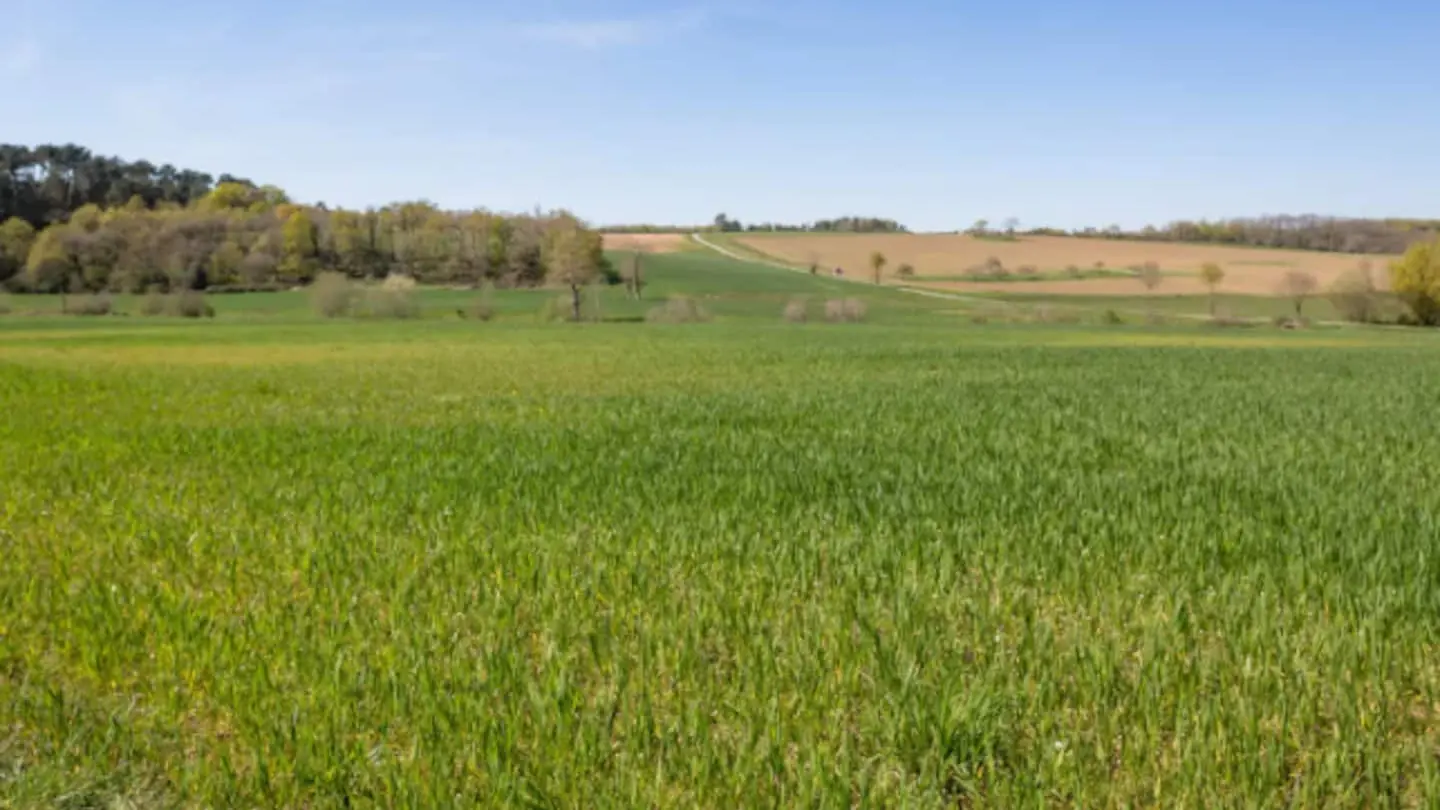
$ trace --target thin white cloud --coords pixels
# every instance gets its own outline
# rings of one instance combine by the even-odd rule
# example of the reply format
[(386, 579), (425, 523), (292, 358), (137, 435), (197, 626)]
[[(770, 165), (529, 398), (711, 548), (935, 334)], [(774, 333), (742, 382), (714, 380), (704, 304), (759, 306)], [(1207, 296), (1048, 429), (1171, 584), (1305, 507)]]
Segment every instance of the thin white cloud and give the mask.
[(559, 20), (520, 26), (519, 33), (528, 39), (592, 50), (662, 41), (699, 27), (705, 19), (701, 12), (684, 12), (675, 14), (642, 18), (602, 20)]
[(40, 44), (32, 39), (25, 39), (10, 43), (0, 48), (0, 70), (9, 75), (25, 75), (31, 72), (39, 63), (42, 57), (42, 50)]

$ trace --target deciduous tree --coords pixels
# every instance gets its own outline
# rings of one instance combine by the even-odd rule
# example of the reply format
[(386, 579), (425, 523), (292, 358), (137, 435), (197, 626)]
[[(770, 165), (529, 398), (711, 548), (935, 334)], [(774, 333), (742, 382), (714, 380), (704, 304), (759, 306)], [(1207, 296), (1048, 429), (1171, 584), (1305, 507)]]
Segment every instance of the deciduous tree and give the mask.
[(1153, 292), (1159, 286), (1163, 279), (1163, 275), (1160, 266), (1155, 261), (1148, 261), (1143, 264), (1135, 268), (1137, 276), (1147, 291)]
[(23, 270), (35, 238), (35, 230), (30, 223), (17, 217), (12, 217), (0, 224), (0, 284), (7, 282)]
[(544, 260), (547, 271), (547, 280), (570, 289), (572, 301), (572, 320), (579, 321), (582, 316), (582, 288), (594, 280), (598, 274), (603, 253), (603, 246), (599, 234), (586, 230), (573, 216), (561, 213), (549, 227), (544, 241)]
[(288, 282), (305, 283), (313, 279), (318, 269), (318, 231), (312, 218), (301, 208), (291, 213), (285, 221), (282, 230), (282, 248), (279, 269)]
[(1440, 240), (1429, 243), (1422, 243), (1412, 246), (1401, 259), (1391, 263), (1389, 270), (1392, 289), (1410, 309), (1418, 323), (1425, 325), (1440, 325)]
[(1216, 312), (1216, 292), (1219, 285), (1223, 282), (1225, 275), (1223, 268), (1218, 264), (1213, 262), (1207, 262), (1201, 267), (1199, 275), (1203, 283), (1210, 289), (1210, 313), (1213, 318)]
[(1297, 270), (1291, 270), (1282, 278), (1281, 289), (1282, 294), (1292, 299), (1296, 319), (1303, 318), (1303, 307), (1306, 300), (1315, 293), (1318, 287), (1318, 282), (1312, 274)]

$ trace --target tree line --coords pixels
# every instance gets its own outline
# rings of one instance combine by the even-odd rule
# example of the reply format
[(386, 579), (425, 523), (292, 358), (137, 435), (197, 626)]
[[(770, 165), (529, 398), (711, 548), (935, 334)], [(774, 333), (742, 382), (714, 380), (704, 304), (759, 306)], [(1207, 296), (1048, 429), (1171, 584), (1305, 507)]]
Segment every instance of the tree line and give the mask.
[(307, 284), (323, 271), (336, 271), (356, 279), (379, 279), (393, 274), (406, 275), (423, 284), (534, 286), (553, 275), (546, 248), (560, 231), (578, 231), (598, 269), (607, 270), (599, 237), (566, 212), (506, 215), (483, 211), (444, 211), (427, 202), (408, 202), (365, 211), (331, 210), (276, 201), (263, 189), (238, 183), (223, 183), (190, 206), (164, 205), (149, 210), (138, 197), (115, 209), (86, 204), (62, 221), (37, 230), (18, 216), (0, 224), (0, 282), (15, 292), (139, 292), (152, 289), (272, 290)]
[(716, 215), (712, 230), (726, 232), (825, 232), (848, 233), (906, 233), (909, 229), (894, 220), (872, 217), (847, 216), (831, 219), (822, 219), (814, 222), (801, 224), (772, 223), (770, 222), (745, 224), (737, 220), (731, 219), (725, 213)]
[(252, 185), (248, 180), (224, 174), (217, 178), (207, 173), (186, 169), (178, 169), (170, 164), (156, 165), (144, 160), (130, 162), (118, 158), (95, 155), (90, 150), (73, 144), (29, 146), (0, 143), (0, 222), (18, 217), (38, 229), (66, 219), (74, 211), (85, 205), (119, 207), (137, 197), (147, 209), (163, 204), (186, 206), (208, 194), (218, 182)]
[[(1087, 228), (1069, 232), (1074, 236), (1130, 240), (1204, 243), (1352, 253), (1402, 254), (1413, 245), (1440, 236), (1440, 220), (1408, 219), (1367, 219), (1331, 217), (1316, 215), (1276, 215), (1258, 217), (1215, 220), (1180, 220), (1161, 227), (1148, 226), (1138, 231), (1125, 231), (1116, 224), (1103, 229)], [(1053, 229), (1037, 229), (1026, 232), (1032, 235), (1057, 235)]]
[[(269, 290), (307, 284), (323, 271), (335, 271), (357, 279), (404, 275), (426, 284), (538, 285), (556, 274), (554, 256), (584, 252), (599, 274), (617, 275), (604, 260), (600, 237), (566, 211), (510, 215), (481, 210), (447, 211), (425, 201), (397, 203), (377, 209), (357, 211), (294, 204), (282, 190), (223, 175), (218, 183), (197, 172), (141, 171), (148, 163), (127, 164), (72, 148), (23, 150), (27, 160), (46, 155), (52, 162), (14, 170), (19, 148), (5, 146), (4, 196), (8, 215), (0, 224), (0, 285), (14, 292), (140, 292), (148, 290)], [(122, 180), (130, 166), (134, 181), (118, 184), (95, 167), (118, 167)], [(554, 248), (561, 234), (568, 242), (562, 251)], [(121, 190), (134, 192), (117, 202)]]

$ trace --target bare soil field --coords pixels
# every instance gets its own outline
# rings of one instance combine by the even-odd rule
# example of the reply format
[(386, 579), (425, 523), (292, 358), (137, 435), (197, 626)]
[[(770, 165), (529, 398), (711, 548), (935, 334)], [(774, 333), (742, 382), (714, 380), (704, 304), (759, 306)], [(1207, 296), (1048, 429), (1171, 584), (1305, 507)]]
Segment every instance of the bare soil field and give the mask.
[(888, 257), (887, 275), (906, 262), (917, 270), (913, 282), (929, 287), (959, 291), (998, 291), (1085, 295), (1141, 295), (1147, 292), (1138, 280), (1125, 277), (967, 282), (961, 279), (967, 269), (994, 257), (1011, 271), (1028, 265), (1050, 275), (1070, 267), (1122, 269), (1152, 261), (1158, 263), (1165, 275), (1155, 295), (1202, 294), (1209, 290), (1198, 278), (1198, 269), (1207, 262), (1219, 263), (1226, 275), (1218, 290), (1232, 294), (1275, 295), (1287, 271), (1298, 270), (1312, 274), (1323, 288), (1343, 273), (1369, 260), (1376, 285), (1384, 289), (1388, 283), (1387, 265), (1396, 257), (1203, 245), (1057, 237), (1022, 237), (1013, 242), (943, 234), (748, 234), (735, 240), (741, 244), (788, 262), (804, 265), (815, 261), (828, 270), (841, 266), (850, 277), (870, 278), (869, 257), (877, 249)]
[(668, 253), (685, 249), (690, 243), (688, 235), (683, 234), (603, 234), (604, 250), (622, 251), (643, 250), (654, 253)]

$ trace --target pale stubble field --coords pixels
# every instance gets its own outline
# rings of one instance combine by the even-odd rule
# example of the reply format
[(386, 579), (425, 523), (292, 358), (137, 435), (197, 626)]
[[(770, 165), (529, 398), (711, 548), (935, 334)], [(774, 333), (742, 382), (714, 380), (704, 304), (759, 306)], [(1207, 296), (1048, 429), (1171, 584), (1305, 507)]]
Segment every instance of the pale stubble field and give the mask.
[(1092, 272), (1100, 265), (1115, 272), (1148, 262), (1157, 262), (1165, 275), (1153, 295), (1203, 294), (1209, 291), (1197, 275), (1200, 267), (1209, 261), (1220, 265), (1226, 274), (1219, 290), (1230, 294), (1276, 295), (1287, 273), (1294, 271), (1309, 273), (1323, 289), (1341, 275), (1369, 261), (1376, 285), (1383, 290), (1389, 281), (1385, 269), (1393, 257), (1259, 248), (1060, 237), (1020, 237), (1015, 241), (993, 240), (953, 234), (748, 234), (735, 240), (743, 245), (786, 262), (803, 265), (815, 262), (828, 271), (840, 266), (851, 276), (870, 279), (870, 255), (878, 250), (888, 258), (887, 273), (892, 273), (903, 263), (915, 267), (915, 282), (941, 289), (1087, 295), (1139, 295), (1148, 292), (1137, 279), (1121, 276), (1094, 278), (1051, 278), (1033, 281), (963, 281), (966, 270), (993, 257), (1011, 271), (1030, 265), (1045, 274), (1062, 274), (1070, 267)]

